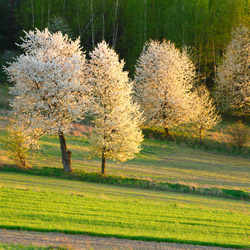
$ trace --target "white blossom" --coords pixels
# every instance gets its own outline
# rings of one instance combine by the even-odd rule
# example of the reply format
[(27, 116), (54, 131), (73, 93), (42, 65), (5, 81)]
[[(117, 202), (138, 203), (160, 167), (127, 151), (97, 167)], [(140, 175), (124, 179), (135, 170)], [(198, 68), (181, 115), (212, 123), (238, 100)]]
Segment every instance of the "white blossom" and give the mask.
[(41, 128), (49, 133), (63, 133), (67, 132), (71, 121), (81, 118), (87, 102), (87, 99), (85, 94), (87, 86), (82, 72), (85, 71), (85, 55), (81, 52), (79, 39), (73, 41), (65, 35), (64, 36), (59, 32), (52, 35), (46, 28), (43, 32), (36, 29), (36, 31), (25, 32), (25, 38), (21, 40), (24, 42), (19, 46), (23, 49), (25, 53), (18, 57), (15, 62), (11, 63), (5, 70), (9, 76), (9, 80), (15, 84), (10, 91), (15, 97), (11, 104), (13, 111), (24, 119), (28, 120), (32, 128)]
[(93, 101), (91, 105), (94, 116), (94, 125), (93, 134), (91, 140), (93, 150), (104, 159), (111, 159), (123, 162), (134, 157), (134, 155), (140, 151), (140, 144), (143, 139), (142, 133), (139, 127), (141, 120), (141, 114), (138, 105), (133, 102), (132, 97), (132, 83), (129, 82), (128, 73), (123, 71), (124, 61), (120, 61), (118, 56), (113, 49), (109, 48), (105, 41), (99, 43), (92, 53), (90, 53), (89, 69), (90, 81), (92, 88)]
[(136, 99), (143, 109), (146, 120), (146, 125), (151, 126), (162, 126), (167, 129), (170, 127), (178, 125), (190, 121), (195, 114), (193, 108), (194, 96), (192, 92), (194, 77), (195, 79), (195, 69), (194, 65), (189, 58), (185, 49), (182, 53), (176, 48), (174, 44), (164, 41), (161, 43), (157, 41), (151, 41), (146, 43), (136, 65), (135, 72), (135, 97)]
[(242, 26), (235, 29), (232, 34), (232, 39), (226, 49), (223, 60), (222, 64), (218, 68), (216, 83), (217, 83), (216, 90), (216, 100), (218, 104), (219, 109), (225, 112), (231, 111), (243, 113), (249, 113), (250, 109), (250, 30), (246, 27)]
[(195, 99), (195, 106), (197, 114), (195, 118), (192, 120), (193, 124), (198, 130), (200, 138), (200, 143), (202, 143), (203, 137), (206, 130), (210, 129), (221, 121), (221, 118), (216, 110), (213, 99), (210, 96), (209, 92), (205, 86), (206, 85), (202, 85), (198, 87), (197, 91), (197, 95)]

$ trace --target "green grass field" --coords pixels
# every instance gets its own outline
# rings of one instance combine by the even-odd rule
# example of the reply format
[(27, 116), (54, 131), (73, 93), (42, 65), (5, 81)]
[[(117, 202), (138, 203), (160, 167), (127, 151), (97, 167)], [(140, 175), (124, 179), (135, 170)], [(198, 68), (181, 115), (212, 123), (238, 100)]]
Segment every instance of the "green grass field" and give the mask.
[[(213, 187), (233, 189), (238, 189), (250, 192), (250, 159), (205, 152), (199, 149), (193, 149), (183, 145), (178, 145), (173, 142), (167, 142), (145, 139), (141, 153), (134, 159), (122, 164), (110, 161), (107, 162), (107, 174), (112, 175), (120, 175), (128, 177), (145, 178), (154, 180), (184, 183), (205, 187)], [(55, 167), (62, 168), (59, 143), (57, 136), (42, 137), (41, 144), (41, 150), (34, 154), (30, 160), (32, 166), (37, 167)], [(77, 168), (92, 172), (100, 172), (101, 159), (84, 160), (83, 155), (89, 151), (89, 144), (87, 139), (79, 137), (67, 136), (68, 147), (72, 152), (72, 162), (73, 168)], [(1, 130), (0, 135), (5, 134)], [(5, 154), (1, 150), (0, 153)]]
[(122, 238), (175, 242), (245, 248), (250, 247), (250, 203), (246, 202), (176, 193), (145, 190), (65, 180), (59, 180), (54, 178), (33, 176), (22, 174), (0, 172), (1, 186), (0, 191), (0, 228), (21, 229), (43, 231), (58, 231), (70, 233), (80, 233), (107, 236), (116, 236)]
[[(68, 180), (1, 171), (0, 176), (0, 228), (21, 229), (43, 231), (57, 231), (69, 233), (78, 233), (134, 239), (150, 240), (230, 247), (245, 248), (250, 247), (250, 202), (204, 196), (130, 188)], [(165, 181), (176, 183), (184, 183), (195, 186), (235, 189), (250, 192), (250, 159), (205, 152), (199, 149), (193, 149), (176, 143), (145, 139), (142, 152), (134, 159), (122, 164), (118, 164), (111, 161), (107, 161), (107, 175), (141, 178), (150, 180)], [(41, 149), (33, 154), (30, 159), (30, 164), (34, 167), (62, 168), (58, 136), (46, 136), (41, 139)], [(87, 139), (67, 135), (68, 148), (72, 151), (72, 162), (73, 168), (93, 172), (100, 172), (100, 159), (96, 158), (89, 160), (83, 158), (89, 150), (89, 144)], [(4, 127), (0, 132), (0, 165), (14, 164), (7, 154), (1, 147), (1, 137), (5, 135)]]

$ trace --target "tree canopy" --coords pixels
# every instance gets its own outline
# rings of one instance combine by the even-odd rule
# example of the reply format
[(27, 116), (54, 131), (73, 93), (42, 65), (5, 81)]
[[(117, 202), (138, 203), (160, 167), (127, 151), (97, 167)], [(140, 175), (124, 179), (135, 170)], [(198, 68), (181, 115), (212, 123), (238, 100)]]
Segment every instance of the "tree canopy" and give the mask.
[(218, 73), (216, 83), (216, 95), (218, 106), (221, 109), (219, 110), (229, 112), (233, 111), (238, 114), (249, 115), (250, 113), (250, 60), (249, 62), (250, 54), (250, 30), (244, 26), (240, 26), (234, 30), (232, 36), (232, 40), (227, 47), (224, 56), (222, 63), (218, 69)]
[(132, 101), (132, 84), (129, 80), (128, 76), (128, 72), (123, 71), (124, 61), (119, 61), (119, 57), (113, 49), (109, 48), (107, 44), (103, 41), (90, 53), (89, 70), (89, 79), (93, 98), (92, 100), (91, 109), (94, 116), (94, 126), (91, 141), (93, 151), (98, 155), (102, 157), (102, 174), (105, 174), (105, 159), (112, 159), (121, 162), (123, 162), (134, 157), (136, 153), (140, 153), (140, 145), (143, 139), (142, 131), (140, 129), (141, 117), (142, 115), (139, 111), (139, 107)]
[[(29, 128), (37, 129), (41, 129), (43, 133), (54, 133), (59, 135), (63, 155), (63, 164), (66, 171), (70, 172), (70, 154), (67, 150), (64, 133), (67, 132), (71, 122), (78, 119), (83, 118), (83, 114), (88, 100), (85, 94), (87, 90), (87, 84), (84, 76), (85, 66), (85, 54), (80, 50), (80, 40), (73, 41), (60, 32), (52, 34), (46, 29), (42, 31), (37, 30), (28, 32), (22, 40), (23, 42), (19, 45), (25, 52), (6, 68), (5, 69), (10, 81), (14, 83), (14, 87), (11, 88), (11, 93), (15, 96), (11, 103), (14, 113), (18, 115), (19, 122), (27, 124)], [(67, 159), (65, 161), (65, 154)]]
[(168, 134), (168, 128), (188, 122), (195, 116), (194, 102), (194, 98), (192, 90), (195, 77), (195, 67), (188, 55), (186, 50), (181, 51), (175, 47), (175, 45), (165, 41), (161, 43), (156, 41), (150, 41), (152, 42), (146, 43), (135, 67), (135, 93), (136, 99), (143, 109), (147, 125), (163, 126)]

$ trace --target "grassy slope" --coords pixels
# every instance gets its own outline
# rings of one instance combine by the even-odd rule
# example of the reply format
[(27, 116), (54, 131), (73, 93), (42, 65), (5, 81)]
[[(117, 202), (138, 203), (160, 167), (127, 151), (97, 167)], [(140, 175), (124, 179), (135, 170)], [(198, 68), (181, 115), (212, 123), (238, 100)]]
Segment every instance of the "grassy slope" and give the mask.
[[(250, 163), (249, 159), (237, 157), (216, 154), (205, 152), (199, 149), (192, 149), (185, 146), (178, 145), (172, 142), (165, 142), (154, 140), (145, 139), (142, 152), (134, 159), (122, 164), (118, 164), (111, 161), (107, 162), (107, 174), (114, 175), (120, 175), (132, 177), (145, 178), (174, 182), (179, 182), (201, 186), (214, 186), (223, 188), (240, 189), (250, 192)], [(59, 142), (57, 136), (51, 136), (42, 138), (41, 151), (34, 155), (31, 160), (32, 165), (40, 167), (44, 166), (48, 167), (52, 166), (62, 168), (60, 153)], [(89, 171), (100, 172), (100, 159), (83, 160), (83, 154), (89, 150), (89, 144), (87, 140), (77, 137), (67, 136), (68, 147), (72, 152), (72, 160), (74, 168), (80, 168)]]
[[(51, 231), (62, 231), (79, 233), (83, 232), (96, 235), (113, 235), (126, 238), (183, 242), (197, 244), (216, 245), (238, 247), (249, 247), (250, 223), (250, 203), (246, 202), (165, 192), (151, 191), (72, 181), (58, 180), (51, 178), (31, 176), (20, 174), (0, 172), (0, 221), (1, 227)], [(108, 161), (107, 170), (108, 174), (189, 183), (201, 186), (212, 186), (239, 189), (250, 191), (250, 163), (248, 159), (212, 154), (197, 149), (193, 149), (170, 142), (164, 142), (152, 140), (145, 140), (142, 153), (136, 158), (124, 164), (118, 164)], [(58, 138), (53, 136), (43, 138), (41, 150), (32, 156), (31, 161), (32, 165), (40, 167), (55, 167), (62, 168)], [(91, 171), (99, 172), (100, 164), (100, 159), (83, 160), (82, 154), (90, 149), (86, 139), (70, 136), (68, 140), (68, 147), (73, 153), (73, 167)], [(11, 163), (0, 145), (0, 162)], [(0, 130), (0, 142), (5, 132)]]
[(0, 192), (0, 226), (4, 228), (17, 228), (42, 231), (62, 231), (72, 233), (86, 233), (95, 235), (114, 236), (125, 238), (152, 240), (223, 246), (240, 247), (249, 247), (250, 223), (250, 203), (247, 202), (174, 193), (127, 188), (65, 180), (59, 180), (47, 177), (30, 176), (19, 174), (0, 172), (1, 187)]
[[(250, 192), (250, 163), (249, 159), (237, 157), (214, 154), (197, 149), (192, 149), (185, 146), (181, 146), (171, 142), (165, 142), (153, 140), (146, 140), (143, 144), (143, 151), (134, 159), (123, 164), (119, 164), (112, 162), (108, 162), (107, 167), (107, 174), (114, 175), (120, 175), (139, 178), (146, 178), (172, 182), (180, 182), (192, 185), (233, 189), (239, 189)], [(31, 165), (41, 167), (57, 167), (62, 168), (60, 153), (59, 142), (56, 136), (42, 138), (42, 150), (33, 156), (31, 160)], [(69, 149), (73, 152), (73, 167), (83, 169), (87, 171), (96, 172), (100, 171), (100, 159), (83, 160), (83, 154), (89, 150), (89, 145), (86, 139), (76, 137), (68, 136), (67, 140)], [(3, 136), (6, 123), (0, 112), (0, 163), (13, 163), (6, 157), (6, 153), (1, 148), (1, 136)], [(8, 87), (7, 86), (0, 86), (0, 109), (8, 107)], [(222, 122), (213, 132), (209, 132), (210, 136), (218, 137), (217, 133), (222, 132), (227, 128), (228, 124)]]

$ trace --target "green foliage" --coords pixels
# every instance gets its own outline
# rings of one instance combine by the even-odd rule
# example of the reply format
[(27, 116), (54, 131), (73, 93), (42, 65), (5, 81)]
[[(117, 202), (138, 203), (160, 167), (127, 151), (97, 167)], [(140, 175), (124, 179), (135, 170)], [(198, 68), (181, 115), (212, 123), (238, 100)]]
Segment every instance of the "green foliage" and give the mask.
[(14, 61), (18, 54), (18, 52), (13, 50), (6, 50), (2, 53), (4, 54), (0, 54), (0, 85), (2, 85), (6, 83), (7, 79), (6, 73), (3, 71), (3, 67), (8, 65), (6, 64), (9, 63), (10, 63)]
[[(226, 121), (224, 125), (219, 125), (214, 129), (209, 132), (209, 137), (207, 134), (202, 144), (200, 144), (199, 136), (197, 132), (192, 125), (186, 125), (173, 128), (170, 132), (170, 136), (167, 138), (162, 128), (147, 128), (142, 130), (146, 138), (154, 139), (158, 140), (167, 141), (172, 141), (179, 145), (185, 144), (187, 146), (194, 149), (198, 149), (199, 148), (206, 151), (215, 153), (245, 157), (250, 158), (250, 149), (248, 145), (247, 147), (247, 142), (249, 142), (249, 134), (250, 128), (243, 124), (239, 126), (231, 125), (235, 119), (239, 119), (234, 117), (232, 121)], [(225, 138), (219, 139), (216, 136), (217, 133), (222, 130), (225, 137), (230, 136), (230, 140)], [(241, 147), (237, 144), (240, 143), (241, 145), (241, 141), (245, 141), (244, 142)], [(236, 121), (235, 124), (239, 124)]]
[(215, 198), (176, 193), (155, 191), (107, 185), (56, 179), (47, 177), (30, 176), (23, 174), (5, 173), (1, 172), (1, 180), (0, 197), (5, 206), (1, 208), (0, 218), (1, 222), (0, 228), (19, 229), (38, 231), (53, 231), (69, 233), (146, 240), (159, 241), (228, 247), (247, 248), (249, 244), (248, 240), (250, 227), (249, 209), (249, 202)]
[(50, 20), (50, 23), (48, 28), (51, 33), (55, 33), (61, 31), (62, 34), (65, 35), (66, 35), (67, 33), (68, 37), (72, 38), (73, 35), (71, 30), (65, 20), (61, 17), (55, 17)]
[(239, 149), (242, 149), (244, 145), (245, 145), (249, 142), (250, 138), (250, 129), (245, 124), (240, 121), (234, 123), (229, 127), (228, 132), (231, 137), (231, 142), (237, 145)]
[(143, 133), (146, 138), (160, 140), (171, 140), (171, 138), (172, 134), (171, 133), (167, 139), (166, 136), (165, 132), (163, 128), (151, 127), (153, 128), (145, 128), (143, 129)]
[(10, 97), (8, 85), (6, 84), (5, 86), (1, 86), (0, 89), (0, 109), (8, 110), (10, 109), (9, 102)]
[(11, 128), (9, 128), (5, 137), (0, 139), (2, 139), (3, 147), (7, 152), (9, 155), (16, 163), (19, 167), (24, 168), (28, 167), (27, 159), (30, 153), (30, 146), (27, 142), (26, 136), (21, 132), (23, 131), (18, 131)]
[[(248, 0), (193, 0), (186, 1), (174, 0), (149, 0), (145, 1), (125, 0), (119, 1), (118, 14), (117, 18), (118, 22), (116, 49), (120, 56), (127, 62), (126, 67), (130, 70), (132, 75), (134, 70), (134, 66), (139, 55), (146, 40), (153, 39), (161, 40), (164, 38), (173, 42), (180, 48), (184, 45), (192, 46), (194, 58), (197, 65), (199, 78), (205, 80), (210, 88), (212, 85), (215, 68), (221, 58), (225, 47), (231, 39), (231, 33), (232, 27), (236, 27), (241, 22), (248, 26), (250, 25), (250, 21), (249, 14), (250, 4)], [(82, 44), (86, 50), (92, 49), (92, 33), (94, 36), (94, 40), (95, 44), (104, 39), (112, 45), (114, 41), (115, 27), (115, 0), (93, 1), (93, 16), (94, 22), (92, 27), (92, 18), (90, 1), (80, 0), (76, 1), (52, 0), (47, 0), (25, 1), (13, 0), (14, 5), (9, 5), (8, 1), (4, 0), (0, 0), (0, 20), (2, 24), (0, 28), (0, 43), (3, 47), (2, 50), (13, 46), (17, 39), (22, 34), (22, 30), (29, 30), (35, 27), (41, 30), (47, 27), (51, 20), (56, 17), (62, 17), (69, 25), (74, 37), (81, 36)]]

